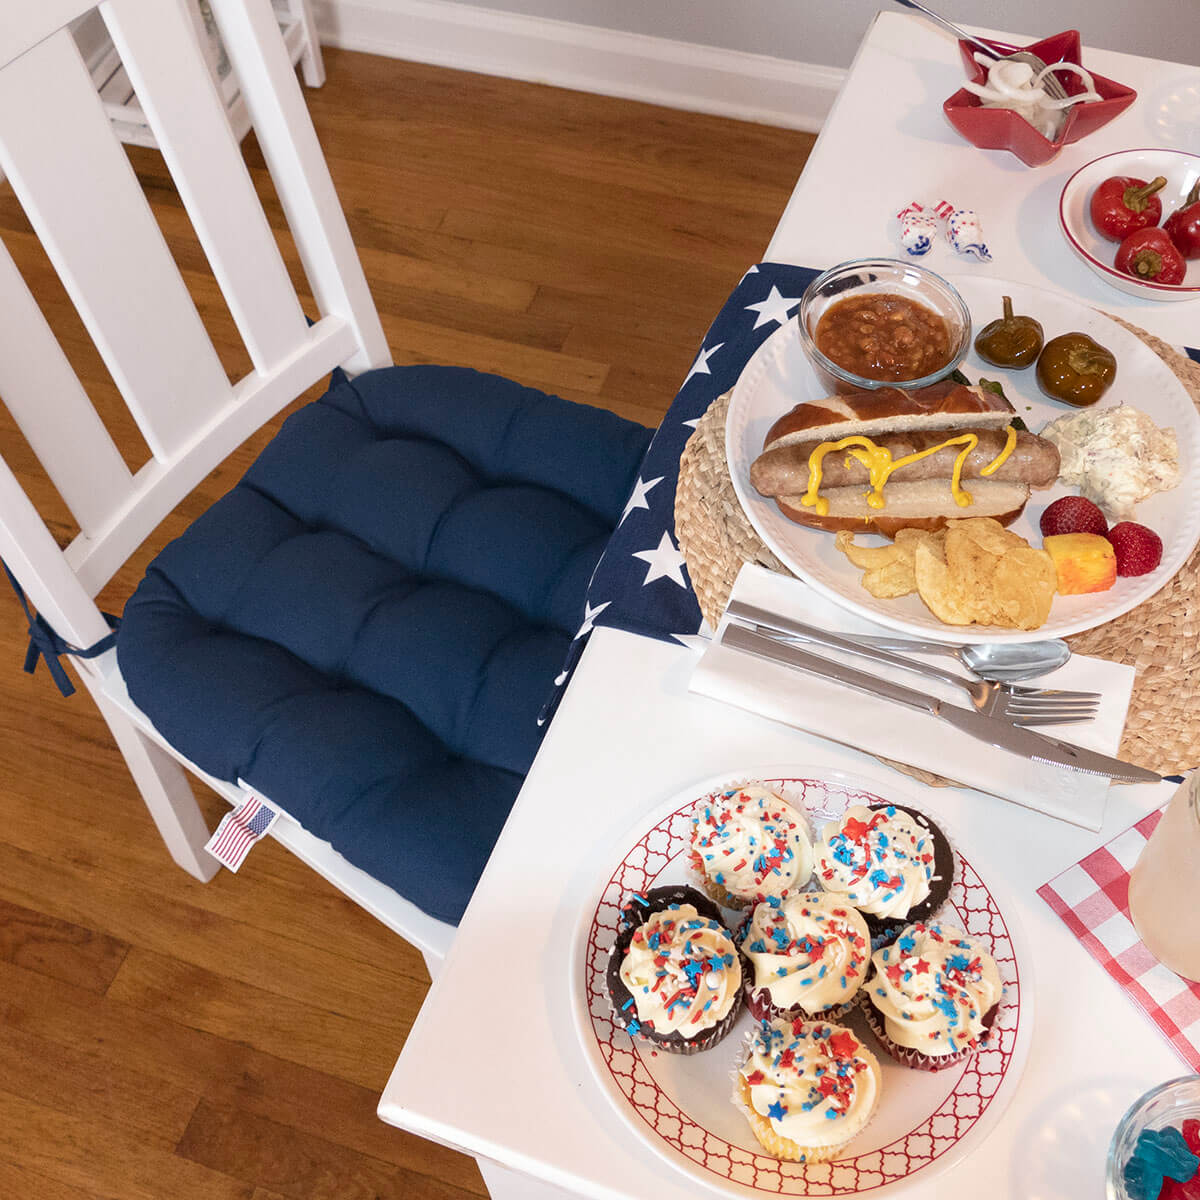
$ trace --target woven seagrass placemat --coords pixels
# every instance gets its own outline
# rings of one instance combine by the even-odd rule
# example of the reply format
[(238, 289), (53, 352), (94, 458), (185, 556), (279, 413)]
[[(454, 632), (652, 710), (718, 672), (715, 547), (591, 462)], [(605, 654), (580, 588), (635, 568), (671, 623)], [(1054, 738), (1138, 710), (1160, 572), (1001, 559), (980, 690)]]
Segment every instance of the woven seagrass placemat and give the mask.
[[(1074, 651), (1136, 667), (1136, 677), (1120, 752), (1123, 759), (1169, 774), (1200, 765), (1200, 698), (1197, 694), (1200, 609), (1197, 587), (1200, 576), (1200, 546), (1174, 578), (1156, 594), (1130, 612), (1096, 628), (1067, 639)], [(786, 574), (787, 569), (760, 539), (743, 512), (732, 486), (725, 455), (725, 423), (731, 393), (718, 397), (696, 427), (681, 457), (675, 508), (676, 532), (703, 615), (715, 630), (742, 564), (749, 561)], [(1200, 408), (1200, 366), (1150, 334), (1114, 317), (1165, 361)], [(946, 783), (936, 776), (894, 764), (929, 783)]]

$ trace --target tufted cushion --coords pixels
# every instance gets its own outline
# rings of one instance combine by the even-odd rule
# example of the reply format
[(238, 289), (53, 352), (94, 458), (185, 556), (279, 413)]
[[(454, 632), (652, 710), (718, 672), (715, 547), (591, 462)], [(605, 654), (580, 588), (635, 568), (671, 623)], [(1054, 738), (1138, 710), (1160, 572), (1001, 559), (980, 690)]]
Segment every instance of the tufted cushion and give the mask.
[(325, 396), (291, 416), (241, 481), (155, 559), (126, 609), (116, 649), (130, 695), (170, 742), (205, 771), (224, 780), (243, 779), (355, 863), (441, 920), (458, 921), (541, 740), (536, 718), (582, 619), (585, 588), (632, 485), (651, 432), (604, 411), (563, 401), (503, 379), (460, 368), (413, 366), (372, 371), (350, 381), (337, 372)]

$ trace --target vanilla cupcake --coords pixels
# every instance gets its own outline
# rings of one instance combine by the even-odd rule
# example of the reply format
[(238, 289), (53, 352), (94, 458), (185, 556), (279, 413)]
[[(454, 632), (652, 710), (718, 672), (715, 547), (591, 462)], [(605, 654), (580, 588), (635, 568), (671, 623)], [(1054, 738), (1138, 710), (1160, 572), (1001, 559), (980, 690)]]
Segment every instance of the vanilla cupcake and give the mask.
[(745, 1114), (758, 1141), (773, 1156), (790, 1161), (816, 1163), (832, 1159), (868, 1125), (878, 1103), (883, 1078), (877, 1060), (851, 1030), (824, 1021), (763, 1022), (749, 1038), (747, 1058), (735, 1075), (733, 1101)]
[(984, 944), (955, 928), (936, 922), (908, 926), (892, 945), (879, 949), (872, 957), (873, 971), (863, 992), (863, 1007), (873, 1032), (891, 1056), (906, 1065), (927, 1070), (939, 1070), (962, 1062), (986, 1041), (1004, 991), (997, 966)]
[(690, 1054), (713, 1046), (730, 1031), (743, 1003), (743, 973), (740, 955), (717, 907), (696, 890), (682, 885), (656, 888), (643, 895), (635, 895), (622, 911), (623, 925), (609, 960), (607, 981), (614, 1017), (629, 1033), (669, 1052)]
[(766, 898), (783, 896), (808, 884), (813, 871), (813, 850), (807, 819), (772, 789), (758, 782), (717, 791), (698, 803), (693, 812), (690, 863), (707, 895), (725, 907), (744, 908)]
[(863, 916), (854, 908), (823, 892), (804, 892), (758, 903), (741, 931), (740, 945), (746, 960), (746, 1000), (749, 1011), (757, 1020), (813, 1018), (835, 1019), (851, 1009), (857, 993), (866, 980), (870, 966), (870, 936)]
[(826, 825), (815, 848), (815, 869), (818, 886), (842, 902), (858, 908), (866, 919), (875, 948), (894, 939), (906, 924), (927, 919), (946, 901), (954, 876), (954, 857), (950, 844), (938, 828), (923, 814), (894, 804), (849, 807), (839, 820)]

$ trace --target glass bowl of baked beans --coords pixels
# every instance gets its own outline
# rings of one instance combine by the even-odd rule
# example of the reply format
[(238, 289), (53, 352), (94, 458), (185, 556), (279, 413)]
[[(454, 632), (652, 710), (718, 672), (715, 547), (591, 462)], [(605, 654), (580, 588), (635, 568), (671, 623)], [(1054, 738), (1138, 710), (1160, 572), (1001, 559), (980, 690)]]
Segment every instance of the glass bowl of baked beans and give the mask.
[(909, 390), (927, 386), (951, 374), (964, 359), (971, 345), (971, 315), (957, 290), (947, 280), (924, 268), (908, 262), (883, 258), (844, 262), (827, 270), (811, 282), (801, 301), (797, 318), (802, 346), (819, 380), (834, 394), (893, 387)]

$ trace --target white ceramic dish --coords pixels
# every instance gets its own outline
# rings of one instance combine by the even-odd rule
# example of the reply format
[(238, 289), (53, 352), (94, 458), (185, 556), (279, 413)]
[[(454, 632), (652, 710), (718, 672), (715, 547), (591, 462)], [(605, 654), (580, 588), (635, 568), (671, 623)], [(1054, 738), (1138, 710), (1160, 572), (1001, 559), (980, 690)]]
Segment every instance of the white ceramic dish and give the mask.
[(889, 785), (831, 768), (770, 766), (707, 780), (686, 788), (650, 814), (612, 850), (597, 896), (581, 915), (570, 956), (572, 1011), (585, 1056), (603, 1092), (636, 1136), (672, 1166), (722, 1194), (746, 1197), (884, 1195), (900, 1190), (916, 1174), (924, 1181), (949, 1169), (986, 1137), (1013, 1096), (1032, 1040), (1033, 1003), (1028, 954), (1010, 913), (959, 852), (959, 872), (942, 916), (990, 944), (1006, 989), (990, 1044), (965, 1065), (931, 1073), (904, 1068), (878, 1047), (859, 1013), (842, 1019), (875, 1051), (884, 1075), (879, 1109), (866, 1130), (833, 1162), (808, 1166), (776, 1160), (761, 1149), (742, 1113), (731, 1103), (732, 1079), (753, 1021), (744, 1009), (734, 1029), (716, 1047), (690, 1056), (664, 1053), (630, 1039), (611, 1016), (605, 975), (623, 904), (634, 891), (686, 880), (691, 810), (695, 801), (724, 786), (752, 778), (777, 783), (820, 824), (841, 814), (848, 805), (886, 800), (919, 808), (920, 804)]
[[(1176, 375), (1139, 338), (1104, 315), (1058, 293), (1001, 280), (951, 276), (951, 280), (966, 300), (977, 329), (1002, 313), (1002, 296), (1012, 296), (1016, 312), (1034, 316), (1043, 324), (1046, 338), (1079, 329), (1114, 351), (1118, 361), (1117, 379), (1098, 405), (1103, 408), (1125, 403), (1145, 411), (1158, 425), (1175, 428), (1186, 481), (1171, 492), (1159, 493), (1138, 506), (1136, 519), (1159, 533), (1165, 548), (1160, 568), (1146, 576), (1120, 579), (1106, 592), (1055, 598), (1048, 622), (1035, 632), (988, 627), (943, 625), (915, 594), (898, 600), (877, 600), (860, 586), (861, 572), (835, 549), (833, 535), (793, 523), (749, 485), (749, 470), (772, 423), (797, 403), (824, 395), (803, 352), (794, 321), (784, 325), (763, 344), (748, 363), (733, 390), (726, 426), (726, 453), (733, 486), (746, 515), (765, 543), (793, 573), (839, 605), (883, 626), (944, 642), (998, 642), (1063, 637), (1100, 625), (1136, 607), (1165, 585), (1186, 561), (1200, 536), (1200, 491), (1186, 483), (1189, 466), (1200, 461), (1200, 415)], [(1046, 398), (1038, 389), (1033, 370), (1005, 371), (986, 365), (972, 352), (962, 369), (972, 381), (982, 377), (1000, 380), (1018, 415), (1037, 433), (1051, 420), (1077, 410)], [(1078, 490), (1058, 485), (1034, 494), (1013, 529), (1035, 546), (1041, 546), (1039, 516), (1053, 500)]]
[(1130, 176), (1148, 181), (1162, 175), (1168, 182), (1158, 194), (1162, 202), (1163, 220), (1184, 204), (1188, 192), (1200, 177), (1200, 155), (1172, 150), (1150, 148), (1113, 153), (1096, 159), (1082, 167), (1067, 181), (1060, 196), (1059, 211), (1060, 228), (1072, 250), (1098, 275), (1116, 289), (1130, 295), (1157, 301), (1188, 301), (1200, 298), (1200, 258), (1188, 261), (1184, 283), (1177, 285), (1166, 285), (1137, 279), (1115, 269), (1113, 263), (1118, 245), (1096, 232), (1089, 215), (1090, 198), (1096, 187), (1110, 176)]

